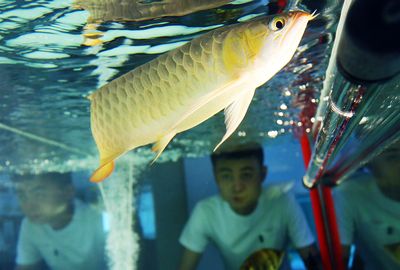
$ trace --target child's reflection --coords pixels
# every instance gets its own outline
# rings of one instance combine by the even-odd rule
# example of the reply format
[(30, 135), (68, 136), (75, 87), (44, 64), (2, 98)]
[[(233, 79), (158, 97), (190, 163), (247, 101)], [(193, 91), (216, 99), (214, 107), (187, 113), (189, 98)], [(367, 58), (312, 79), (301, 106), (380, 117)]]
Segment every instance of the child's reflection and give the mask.
[(338, 218), (341, 240), (344, 250), (344, 255), (346, 262), (349, 260), (350, 252), (350, 247), (353, 243), (356, 248), (357, 260), (354, 261), (353, 269), (400, 269), (400, 157), (400, 140), (370, 162), (366, 167), (368, 170), (362, 173), (357, 173), (339, 187), (336, 193), (336, 202), (338, 214)]
[(105, 269), (105, 255), (104, 251), (105, 235), (103, 230), (101, 213), (85, 204), (81, 201), (74, 198), (75, 191), (72, 183), (70, 174), (48, 173), (39, 175), (19, 175), (14, 177), (15, 187), (22, 211), (26, 216), (22, 222), (17, 249), (16, 269), (47, 269), (73, 269), (92, 270)]

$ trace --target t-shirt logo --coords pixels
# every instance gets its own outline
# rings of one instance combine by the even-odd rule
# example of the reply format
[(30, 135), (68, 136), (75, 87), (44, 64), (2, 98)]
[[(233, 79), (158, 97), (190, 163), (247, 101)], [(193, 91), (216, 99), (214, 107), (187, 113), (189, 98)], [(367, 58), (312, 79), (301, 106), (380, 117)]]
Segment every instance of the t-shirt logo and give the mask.
[(241, 270), (275, 270), (279, 269), (280, 265), (281, 265), (284, 253), (284, 252), (272, 249), (262, 249), (253, 253), (245, 260), (240, 269)]

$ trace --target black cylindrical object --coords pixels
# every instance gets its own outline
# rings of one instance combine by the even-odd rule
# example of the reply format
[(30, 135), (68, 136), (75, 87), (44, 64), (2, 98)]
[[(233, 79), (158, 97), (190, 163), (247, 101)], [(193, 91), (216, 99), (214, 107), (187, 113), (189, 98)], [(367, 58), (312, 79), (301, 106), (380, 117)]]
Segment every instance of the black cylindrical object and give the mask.
[(400, 0), (354, 0), (348, 12), (342, 34), (338, 49), (337, 62), (339, 69), (345, 77), (353, 81), (360, 82), (375, 82), (388, 79), (400, 73)]

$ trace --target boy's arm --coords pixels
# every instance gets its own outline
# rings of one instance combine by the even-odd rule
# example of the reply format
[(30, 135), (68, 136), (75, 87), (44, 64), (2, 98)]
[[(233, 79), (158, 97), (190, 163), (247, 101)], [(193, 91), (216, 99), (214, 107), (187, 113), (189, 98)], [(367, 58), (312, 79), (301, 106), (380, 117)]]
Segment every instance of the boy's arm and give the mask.
[(185, 247), (182, 256), (180, 265), (179, 270), (194, 270), (198, 264), (199, 260), (201, 256), (201, 253), (198, 253), (190, 250), (186, 248)]

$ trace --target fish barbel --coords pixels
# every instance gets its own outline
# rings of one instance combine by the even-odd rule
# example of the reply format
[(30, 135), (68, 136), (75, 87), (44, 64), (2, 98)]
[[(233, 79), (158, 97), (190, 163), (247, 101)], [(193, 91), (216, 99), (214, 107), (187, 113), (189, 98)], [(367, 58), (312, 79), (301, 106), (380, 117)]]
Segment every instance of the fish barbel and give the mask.
[(111, 174), (114, 168), (114, 160), (129, 150), (154, 142), (152, 150), (157, 152), (157, 158), (176, 134), (194, 127), (224, 109), (225, 117), (226, 133), (215, 149), (233, 133), (243, 119), (253, 97), (255, 89), (267, 81), (287, 64), (293, 56), (305, 30), (307, 22), (315, 16), (303, 11), (292, 11), (284, 14), (263, 17), (247, 22), (223, 27), (207, 33), (134, 69), (100, 88), (89, 96), (91, 103), (91, 130), (100, 154), (100, 166), (89, 179), (93, 182), (100, 182)]

